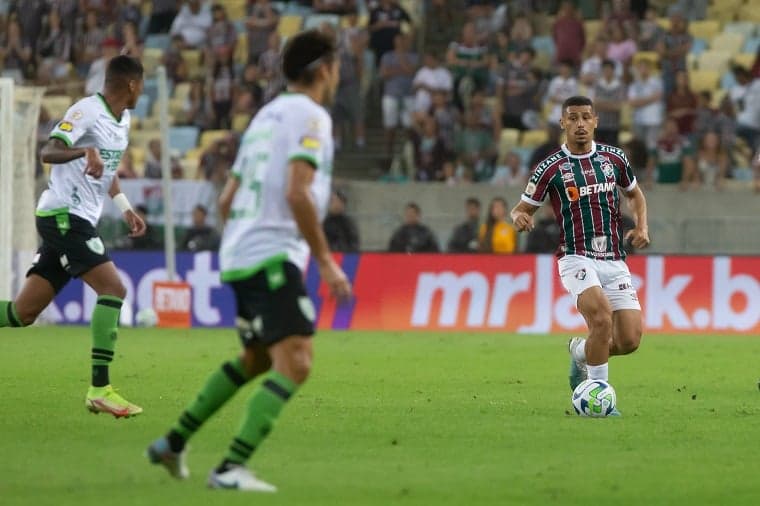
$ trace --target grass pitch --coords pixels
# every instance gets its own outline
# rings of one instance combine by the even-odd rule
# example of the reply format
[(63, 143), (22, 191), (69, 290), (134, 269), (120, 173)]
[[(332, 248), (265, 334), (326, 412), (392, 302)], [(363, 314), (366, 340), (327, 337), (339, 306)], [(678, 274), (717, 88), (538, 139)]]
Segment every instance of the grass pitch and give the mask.
[(192, 478), (184, 483), (172, 481), (162, 469), (148, 464), (142, 453), (149, 442), (166, 431), (212, 370), (237, 352), (237, 337), (231, 330), (122, 330), (111, 378), (124, 395), (145, 408), (145, 414), (129, 421), (91, 415), (83, 408), (89, 370), (89, 329), (51, 327), (0, 331), (0, 505), (19, 505), (251, 505), (498, 505), (594, 504), (643, 505), (757, 504), (760, 496), (760, 395), (757, 384), (760, 368), (760, 340), (755, 336), (649, 336), (637, 354), (611, 361), (611, 375), (623, 418), (602, 420), (584, 419), (570, 414), (565, 336), (467, 335), (459, 333), (322, 333), (317, 337), (315, 368), (310, 381), (286, 408), (274, 432), (251, 461), (258, 474), (281, 488), (275, 496), (205, 490), (205, 474), (218, 462), (238, 425), (251, 386), (246, 388), (195, 436), (189, 453)]

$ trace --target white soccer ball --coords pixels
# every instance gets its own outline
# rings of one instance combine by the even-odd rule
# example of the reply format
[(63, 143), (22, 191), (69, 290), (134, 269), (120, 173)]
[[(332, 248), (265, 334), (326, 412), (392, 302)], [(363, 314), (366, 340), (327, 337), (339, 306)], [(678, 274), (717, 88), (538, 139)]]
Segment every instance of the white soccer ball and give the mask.
[(150, 307), (141, 309), (136, 315), (135, 318), (135, 322), (136, 326), (141, 327), (155, 327), (158, 322), (158, 316), (155, 310)]
[(607, 381), (596, 379), (594, 380), (588, 379), (578, 385), (575, 389), (572, 395), (572, 404), (577, 414), (581, 416), (598, 417), (605, 417), (609, 415), (614, 411), (616, 404), (616, 394), (614, 389)]

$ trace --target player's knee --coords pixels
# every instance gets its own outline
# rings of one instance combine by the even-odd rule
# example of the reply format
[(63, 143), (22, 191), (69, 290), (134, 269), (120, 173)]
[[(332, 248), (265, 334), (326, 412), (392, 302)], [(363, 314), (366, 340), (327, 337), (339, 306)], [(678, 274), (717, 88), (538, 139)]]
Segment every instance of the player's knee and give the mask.
[(589, 324), (592, 330), (601, 335), (610, 336), (612, 328), (612, 318), (610, 314), (603, 310), (597, 310), (589, 317)]
[(15, 306), (16, 314), (20, 323), (22, 327), (25, 327), (33, 324), (36, 320), (39, 315), (40, 311), (35, 308), (23, 307)]
[(289, 368), (291, 374), (291, 378), (295, 383), (300, 384), (304, 383), (307, 379), (310, 373), (312, 365), (312, 358), (306, 353), (299, 353), (292, 356), (290, 361)]
[(105, 293), (99, 295), (107, 295), (111, 296), (116, 297), (123, 300), (126, 296), (127, 290), (119, 278), (112, 283), (106, 288)]
[(620, 339), (619, 346), (623, 354), (629, 354), (635, 352), (638, 348), (640, 344), (642, 334), (641, 327), (628, 330), (622, 334)]

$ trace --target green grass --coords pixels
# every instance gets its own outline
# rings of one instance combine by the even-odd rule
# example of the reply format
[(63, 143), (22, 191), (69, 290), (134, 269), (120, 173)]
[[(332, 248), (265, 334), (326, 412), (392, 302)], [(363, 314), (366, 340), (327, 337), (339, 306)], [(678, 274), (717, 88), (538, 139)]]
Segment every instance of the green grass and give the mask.
[(204, 489), (206, 472), (218, 462), (238, 424), (250, 386), (203, 428), (192, 442), (189, 461), (193, 474), (188, 483), (173, 482), (161, 469), (146, 464), (144, 446), (167, 429), (213, 369), (238, 350), (233, 331), (121, 331), (112, 378), (125, 396), (146, 408), (142, 416), (128, 421), (87, 414), (83, 402), (87, 385), (89, 340), (87, 328), (49, 328), (0, 331), (0, 505), (17, 505), (289, 505), (499, 505), (594, 504), (637, 505), (757, 504), (760, 496), (760, 393), (756, 384), (760, 370), (760, 338), (748, 336), (650, 336), (636, 355), (612, 360), (611, 379), (617, 390), (622, 419), (592, 420), (570, 415), (565, 337), (445, 333), (323, 333), (317, 338), (314, 376), (287, 407), (276, 429), (252, 460), (259, 475), (281, 487), (274, 497)]

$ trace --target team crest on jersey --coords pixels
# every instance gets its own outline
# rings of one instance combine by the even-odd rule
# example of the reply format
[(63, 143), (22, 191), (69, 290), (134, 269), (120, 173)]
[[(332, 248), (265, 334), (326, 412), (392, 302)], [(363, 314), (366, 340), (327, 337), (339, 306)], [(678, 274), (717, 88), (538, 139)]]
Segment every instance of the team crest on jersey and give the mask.
[(614, 176), (614, 167), (612, 163), (607, 159), (605, 158), (601, 165), (602, 170), (604, 174), (607, 179), (612, 179)]
[(560, 165), (560, 171), (563, 172), (572, 172), (573, 168), (573, 164), (569, 162), (565, 162)]
[(73, 125), (72, 123), (67, 121), (63, 121), (58, 125), (59, 130), (66, 132), (71, 132), (73, 129)]

